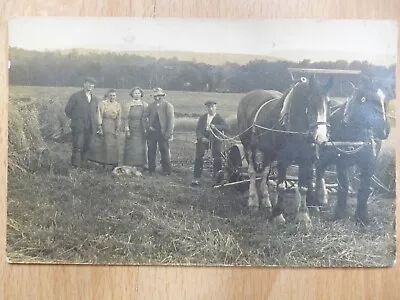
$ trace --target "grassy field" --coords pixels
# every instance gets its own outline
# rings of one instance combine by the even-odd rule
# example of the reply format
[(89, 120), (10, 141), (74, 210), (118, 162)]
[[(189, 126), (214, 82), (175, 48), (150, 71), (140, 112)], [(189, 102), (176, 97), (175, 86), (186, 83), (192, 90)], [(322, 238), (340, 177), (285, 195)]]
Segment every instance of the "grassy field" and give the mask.
[[(225, 117), (236, 115), (236, 111), (238, 103), (243, 94), (216, 93), (200, 92), (167, 91), (166, 99), (174, 105), (176, 112), (184, 114), (201, 114), (205, 112), (204, 106), (204, 102), (208, 100), (218, 101), (219, 113)], [(31, 97), (39, 99), (42, 101), (51, 99), (64, 105), (65, 105), (71, 94), (79, 90), (79, 88), (63, 87), (36, 87), (12, 86), (10, 90), (11, 97), (21, 98), (24, 97)], [(130, 90), (117, 90), (117, 101), (124, 103), (132, 98), (129, 95)], [(108, 89), (95, 88), (93, 92), (97, 97), (102, 98)], [(153, 98), (150, 95), (152, 91), (144, 91), (144, 95), (143, 100), (149, 103), (153, 102)]]
[[(233, 188), (214, 189), (211, 185), (210, 169), (206, 168), (202, 186), (198, 188), (191, 188), (190, 183), (193, 170), (194, 134), (190, 129), (190, 118), (186, 118), (186, 125), (178, 128), (171, 148), (173, 164), (173, 175), (166, 177), (160, 175), (137, 177), (115, 177), (95, 164), (85, 170), (72, 170), (68, 167), (71, 148), (69, 141), (46, 141), (53, 160), (51, 171), (11, 173), (8, 179), (8, 212), (7, 253), (11, 262), (146, 264), (258, 265), (309, 266), (392, 266), (395, 256), (394, 199), (377, 194), (370, 200), (371, 226), (361, 228), (350, 218), (340, 222), (330, 221), (335, 201), (332, 197), (327, 211), (312, 216), (313, 228), (307, 235), (298, 231), (288, 212), (289, 223), (283, 227), (273, 227), (261, 213), (251, 215), (246, 208), (247, 195), (239, 193)], [(167, 94), (179, 113), (201, 113), (205, 99), (215, 99), (226, 108), (223, 113), (228, 116), (235, 112), (240, 95), (171, 92)], [(53, 99), (64, 103), (69, 94), (77, 89), (65, 88), (44, 88), (12, 87), (10, 93), (22, 97), (34, 96), (39, 104)], [(355, 200), (350, 198), (350, 211), (354, 212)], [(124, 99), (128, 91), (120, 92), (120, 99)], [(96, 90), (96, 94), (101, 95), (105, 91)]]
[[(213, 100), (218, 102), (218, 111), (222, 116), (227, 117), (235, 116), (236, 114), (237, 106), (243, 94), (227, 93), (191, 92), (171, 91), (167, 91), (167, 99), (174, 105), (176, 112), (183, 114), (200, 114), (204, 112), (204, 107), (203, 103), (208, 100)], [(42, 101), (51, 99), (64, 105), (72, 93), (76, 92), (80, 88), (70, 87), (42, 87), (20, 86), (10, 86), (10, 96), (15, 98), (32, 97)], [(118, 100), (122, 103), (132, 98), (129, 95), (130, 90), (127, 89), (123, 90), (118, 90), (117, 93)], [(395, 118), (395, 101), (391, 101), (389, 108), (388, 115), (393, 118)], [(101, 97), (106, 93), (108, 89), (94, 88), (94, 93), (97, 97)], [(150, 95), (151, 91), (146, 90), (143, 100), (150, 104), (153, 100)]]

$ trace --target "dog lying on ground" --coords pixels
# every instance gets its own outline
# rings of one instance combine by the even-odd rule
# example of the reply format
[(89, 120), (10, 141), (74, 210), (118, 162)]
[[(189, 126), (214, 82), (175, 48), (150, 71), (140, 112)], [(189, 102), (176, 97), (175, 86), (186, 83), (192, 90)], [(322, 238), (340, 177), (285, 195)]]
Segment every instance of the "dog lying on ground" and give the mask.
[(113, 169), (112, 174), (116, 175), (117, 176), (125, 176), (142, 177), (143, 175), (136, 167), (126, 166), (118, 166)]

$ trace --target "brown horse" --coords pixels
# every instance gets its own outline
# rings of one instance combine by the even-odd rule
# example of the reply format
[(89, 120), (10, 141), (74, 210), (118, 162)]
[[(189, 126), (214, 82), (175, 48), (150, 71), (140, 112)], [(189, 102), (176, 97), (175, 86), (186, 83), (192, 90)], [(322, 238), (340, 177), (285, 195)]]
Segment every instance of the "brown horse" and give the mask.
[[(240, 101), (237, 112), (238, 130), (242, 133), (240, 137), (248, 164), (248, 171), (250, 178), (248, 205), (251, 211), (264, 207), (271, 216), (273, 222), (285, 222), (283, 215), (283, 198), (285, 189), (286, 171), (291, 164), (299, 165), (299, 191), (295, 194), (299, 197), (300, 205), (297, 220), (308, 229), (311, 224), (306, 203), (306, 196), (312, 195), (313, 166), (316, 159), (316, 145), (327, 141), (327, 110), (327, 94), (332, 86), (332, 77), (325, 86), (318, 84), (313, 76), (308, 80), (303, 78), (283, 94), (277, 91), (265, 90), (255, 90), (250, 92)], [(276, 160), (278, 164), (277, 191), (278, 199), (272, 208), (267, 182), (269, 167)], [(261, 173), (261, 181), (257, 190), (256, 177)]]

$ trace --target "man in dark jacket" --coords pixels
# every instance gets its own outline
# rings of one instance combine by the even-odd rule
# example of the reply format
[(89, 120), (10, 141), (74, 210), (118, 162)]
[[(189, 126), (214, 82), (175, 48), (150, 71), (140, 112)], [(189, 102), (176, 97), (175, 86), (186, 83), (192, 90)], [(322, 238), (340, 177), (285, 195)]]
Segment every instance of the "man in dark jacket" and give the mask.
[(152, 95), (155, 101), (149, 105), (149, 119), (148, 124), (149, 126), (147, 131), (148, 135), (148, 163), (149, 173), (152, 174), (156, 168), (156, 164), (157, 144), (161, 155), (162, 175), (171, 175), (171, 160), (169, 143), (173, 138), (173, 134), (175, 122), (174, 115), (174, 108), (172, 104), (165, 100), (165, 92), (160, 88), (155, 88)]
[(96, 129), (95, 119), (99, 102), (98, 98), (92, 94), (92, 91), (96, 82), (95, 78), (88, 77), (84, 80), (83, 89), (75, 93), (70, 97), (65, 109), (66, 116), (72, 120), (70, 125), (72, 133), (72, 149), (71, 164), (75, 167), (87, 167), (87, 157), (90, 146), (91, 138)]
[(205, 151), (211, 149), (213, 160), (213, 174), (214, 178), (222, 168), (221, 149), (222, 144), (220, 139), (218, 139), (224, 131), (229, 131), (229, 127), (228, 125), (222, 116), (216, 113), (216, 102), (212, 101), (207, 101), (205, 104), (207, 112), (198, 119), (196, 130), (196, 138), (197, 138), (195, 159), (194, 168), (194, 178), (191, 185), (198, 185), (202, 174)]

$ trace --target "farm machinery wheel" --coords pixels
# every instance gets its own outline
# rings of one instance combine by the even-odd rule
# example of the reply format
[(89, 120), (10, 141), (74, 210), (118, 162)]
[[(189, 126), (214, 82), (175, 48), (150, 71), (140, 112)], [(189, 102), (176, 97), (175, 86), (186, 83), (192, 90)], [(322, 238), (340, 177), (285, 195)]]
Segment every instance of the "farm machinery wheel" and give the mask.
[[(226, 167), (227, 179), (229, 183), (244, 181), (250, 179), (247, 173), (243, 172), (243, 160), (241, 152), (237, 145), (234, 145), (227, 150), (226, 161)], [(236, 190), (242, 193), (247, 191), (249, 187), (249, 182), (243, 182), (235, 185)]]

